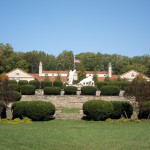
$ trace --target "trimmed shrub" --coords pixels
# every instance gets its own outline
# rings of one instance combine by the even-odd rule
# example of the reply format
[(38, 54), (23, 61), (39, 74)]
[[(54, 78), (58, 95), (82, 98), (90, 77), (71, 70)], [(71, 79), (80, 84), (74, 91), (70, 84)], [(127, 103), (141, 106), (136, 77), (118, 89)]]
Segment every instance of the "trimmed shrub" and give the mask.
[(45, 87), (51, 87), (52, 86), (52, 82), (47, 80), (43, 80), (45, 81), (41, 81), (41, 88), (43, 89)]
[(133, 106), (128, 102), (123, 101), (122, 104), (122, 115), (126, 118), (131, 118), (131, 116), (133, 113)]
[(110, 118), (110, 117), (114, 110), (113, 104), (111, 102), (99, 100), (90, 100), (92, 101), (88, 101), (83, 104), (83, 111), (87, 118), (94, 120), (94, 121), (105, 120), (108, 118)]
[(28, 84), (35, 86), (36, 89), (39, 89), (40, 87), (40, 82), (37, 80), (32, 80), (28, 82), (30, 83)]
[(142, 103), (140, 107), (138, 118), (140, 119), (145, 118), (146, 119), (150, 119), (150, 101), (146, 101)]
[(99, 82), (97, 83), (96, 84), (97, 87), (100, 91), (102, 87), (105, 86), (110, 85), (110, 82)]
[(24, 95), (34, 95), (35, 93), (35, 86), (31, 85), (22, 85), (21, 88), (21, 94)]
[(17, 81), (15, 80), (8, 80), (8, 84), (17, 84)]
[(112, 119), (117, 119), (121, 118), (122, 112), (122, 102), (120, 101), (112, 101), (111, 103), (113, 104), (114, 108), (114, 110), (111, 116)]
[(130, 83), (131, 82), (125, 80), (120, 82), (120, 86), (121, 90), (125, 90), (125, 92), (128, 87), (129, 87)]
[(61, 89), (60, 87), (56, 87), (52, 86), (54, 87), (45, 87), (44, 90), (44, 95), (60, 95)]
[(14, 101), (20, 101), (21, 97), (21, 93), (17, 92), (18, 91), (13, 91), (13, 97)]
[(81, 94), (84, 95), (95, 95), (96, 93), (96, 87), (92, 86), (85, 86), (81, 87)]
[(65, 95), (76, 95), (77, 89), (77, 87), (73, 86), (66, 86), (65, 88), (64, 86)]
[(49, 120), (52, 115), (54, 115), (55, 111), (55, 107), (51, 102), (39, 101), (22, 101), (20, 102), (15, 102), (12, 106), (13, 114), (13, 118), (18, 118), (22, 119), (23, 117), (27, 117), (33, 120), (34, 121), (44, 121)]
[(131, 118), (131, 116), (133, 113), (133, 107), (129, 102), (123, 101), (113, 101), (110, 103), (112, 103), (114, 107), (114, 111), (111, 117), (111, 118), (116, 119), (118, 119), (122, 117), (122, 116), (126, 118)]
[(60, 81), (54, 81), (53, 84), (53, 86), (60, 87), (62, 87), (63, 83)]
[(8, 86), (14, 91), (16, 91), (20, 92), (20, 86), (17, 84), (10, 83)]
[(107, 86), (103, 86), (101, 89), (101, 95), (105, 95), (118, 96), (120, 91), (119, 87), (113, 86), (108, 86), (110, 85)]
[(19, 80), (18, 84), (21, 86), (23, 85), (27, 85), (28, 83), (28, 81), (26, 80)]

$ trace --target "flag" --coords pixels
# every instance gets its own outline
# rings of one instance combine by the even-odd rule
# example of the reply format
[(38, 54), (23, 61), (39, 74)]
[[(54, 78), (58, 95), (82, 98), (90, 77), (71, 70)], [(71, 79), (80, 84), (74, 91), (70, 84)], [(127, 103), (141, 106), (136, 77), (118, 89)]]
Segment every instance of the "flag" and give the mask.
[(80, 60), (79, 60), (75, 58), (74, 61), (74, 63), (80, 63)]

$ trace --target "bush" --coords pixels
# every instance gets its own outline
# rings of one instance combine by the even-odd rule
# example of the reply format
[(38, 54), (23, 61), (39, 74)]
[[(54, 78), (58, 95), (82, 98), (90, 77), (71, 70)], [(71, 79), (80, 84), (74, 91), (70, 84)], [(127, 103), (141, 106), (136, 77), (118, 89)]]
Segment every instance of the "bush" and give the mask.
[(15, 80), (8, 80), (8, 83), (11, 84), (17, 84), (17, 81)]
[(31, 85), (22, 85), (21, 88), (21, 94), (24, 95), (34, 95), (35, 93), (35, 86)]
[(84, 95), (95, 95), (96, 93), (96, 87), (92, 86), (85, 86), (81, 87), (81, 94)]
[(113, 119), (117, 119), (121, 118), (122, 112), (122, 102), (120, 101), (112, 101), (111, 103), (113, 104), (114, 108), (114, 110), (111, 117)]
[(109, 119), (114, 110), (113, 104), (111, 102), (99, 100), (90, 100), (92, 101), (88, 101), (83, 104), (83, 111), (87, 118), (88, 117), (90, 119), (95, 120), (93, 121), (106, 120), (108, 117)]
[(28, 83), (28, 81), (26, 80), (19, 80), (18, 84), (21, 86), (23, 85), (27, 85)]
[(52, 86), (54, 87), (45, 87), (44, 90), (44, 95), (60, 95), (61, 89), (60, 87), (56, 87)]
[(113, 86), (103, 86), (101, 89), (101, 95), (105, 95), (118, 96), (120, 91), (119, 87)]
[(54, 81), (53, 84), (53, 86), (60, 87), (62, 87), (63, 83), (60, 81)]
[(113, 101), (110, 103), (112, 103), (114, 107), (114, 111), (111, 117), (111, 118), (116, 119), (118, 119), (122, 117), (122, 116), (126, 118), (131, 118), (131, 116), (133, 113), (133, 107), (129, 102), (121, 101)]
[(127, 118), (131, 118), (131, 116), (133, 113), (133, 106), (128, 102), (123, 101), (122, 104), (122, 114), (125, 118), (129, 117)]
[(21, 97), (21, 93), (17, 92), (18, 91), (13, 91), (13, 97), (14, 101), (20, 101)]
[(65, 88), (64, 86), (65, 95), (76, 95), (77, 89), (77, 87), (73, 86), (66, 86)]
[(145, 118), (146, 119), (150, 119), (150, 101), (146, 101), (142, 103), (140, 107), (138, 118), (140, 119)]
[(96, 85), (99, 90), (102, 90), (100, 89), (104, 86), (110, 85), (110, 82), (98, 82)]
[(20, 86), (19, 85), (14, 83), (13, 85), (13, 83), (9, 83), (9, 85), (8, 85), (13, 91), (17, 91), (20, 92)]
[(43, 80), (45, 81), (41, 81), (41, 88), (43, 89), (45, 87), (51, 87), (52, 86), (52, 82), (47, 80)]
[(40, 82), (37, 80), (32, 80), (28, 82), (30, 83), (28, 84), (35, 86), (36, 89), (39, 89), (40, 87)]
[(18, 118), (22, 119), (23, 117), (27, 117), (33, 120), (34, 121), (44, 121), (49, 120), (52, 115), (54, 115), (55, 111), (55, 107), (51, 102), (39, 101), (23, 101), (21, 102), (15, 102), (12, 106), (13, 114), (13, 118)]

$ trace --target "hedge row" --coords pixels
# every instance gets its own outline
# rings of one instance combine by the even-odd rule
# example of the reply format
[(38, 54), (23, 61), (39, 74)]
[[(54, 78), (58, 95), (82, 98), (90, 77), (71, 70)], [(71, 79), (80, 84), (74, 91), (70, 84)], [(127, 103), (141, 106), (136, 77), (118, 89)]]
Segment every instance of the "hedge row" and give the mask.
[(12, 105), (13, 114), (13, 118), (18, 118), (22, 119), (23, 117), (27, 117), (33, 120), (34, 121), (44, 121), (49, 120), (52, 115), (54, 115), (55, 111), (55, 107), (51, 102), (37, 101), (23, 101), (21, 102), (17, 102)]
[(131, 104), (127, 102), (121, 102), (119, 101), (111, 102), (99, 100), (90, 100), (92, 101), (88, 101), (83, 104), (83, 111), (87, 118), (94, 120), (94, 121), (105, 120), (108, 118), (113, 118), (117, 119), (121, 117), (122, 115), (127, 118), (130, 118), (133, 112), (133, 108)]
[(51, 87), (53, 84), (53, 86), (62, 87), (63, 83), (60, 81), (54, 81), (52, 84), (52, 82), (47, 80), (41, 81), (41, 83), (37, 80), (32, 80), (28, 82), (27, 80), (19, 80), (18, 84), (16, 80), (9, 80), (8, 82), (11, 87), (14, 88), (17, 86), (19, 89), (16, 90), (19, 91), (21, 86), (24, 85), (31, 85), (35, 86), (35, 89), (41, 89), (39, 88), (44, 89), (44, 87)]

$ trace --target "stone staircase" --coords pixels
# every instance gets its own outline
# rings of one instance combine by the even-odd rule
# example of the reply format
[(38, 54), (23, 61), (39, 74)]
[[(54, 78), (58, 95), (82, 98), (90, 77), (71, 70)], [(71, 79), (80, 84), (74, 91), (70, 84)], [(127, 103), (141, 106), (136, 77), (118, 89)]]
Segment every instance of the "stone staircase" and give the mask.
[(54, 114), (55, 119), (63, 119), (61, 120), (74, 119), (78, 120), (83, 119), (81, 118), (85, 115), (83, 115), (83, 111), (81, 109), (79, 113), (63, 113), (62, 114), (61, 109), (56, 109), (55, 116)]

